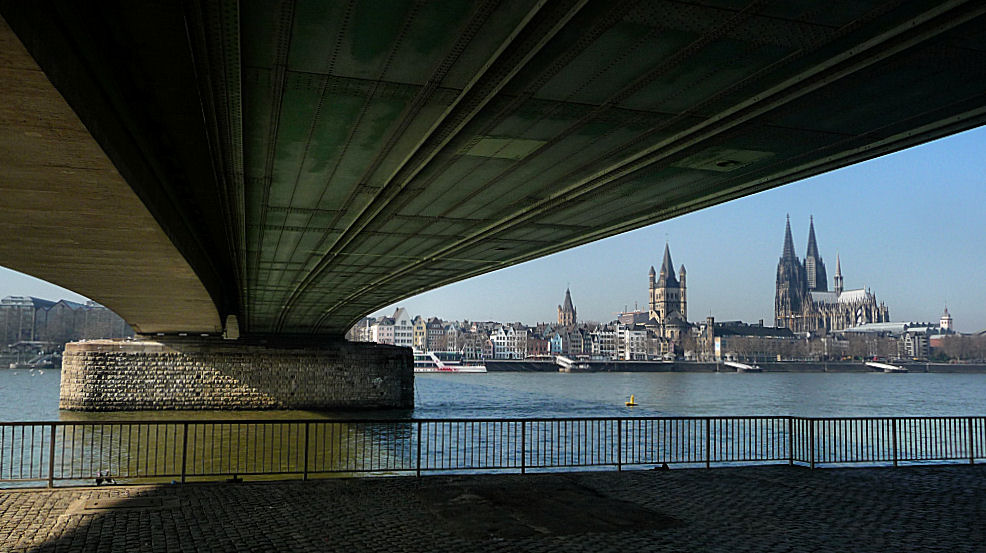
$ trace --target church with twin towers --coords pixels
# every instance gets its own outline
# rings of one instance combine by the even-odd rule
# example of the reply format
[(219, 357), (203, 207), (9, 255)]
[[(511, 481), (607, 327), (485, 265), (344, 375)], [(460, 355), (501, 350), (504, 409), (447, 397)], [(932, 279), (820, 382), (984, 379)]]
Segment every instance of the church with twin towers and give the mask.
[(786, 328), (798, 333), (838, 331), (868, 323), (889, 322), (889, 310), (883, 302), (878, 303), (875, 295), (866, 288), (848, 290), (844, 289), (841, 261), (837, 255), (835, 273), (833, 279), (833, 290), (829, 292), (826, 268), (817, 246), (812, 218), (810, 222), (806, 256), (803, 262), (797, 257), (791, 232), (790, 221), (788, 216), (783, 249), (777, 268), (775, 303), (775, 323), (777, 327)]

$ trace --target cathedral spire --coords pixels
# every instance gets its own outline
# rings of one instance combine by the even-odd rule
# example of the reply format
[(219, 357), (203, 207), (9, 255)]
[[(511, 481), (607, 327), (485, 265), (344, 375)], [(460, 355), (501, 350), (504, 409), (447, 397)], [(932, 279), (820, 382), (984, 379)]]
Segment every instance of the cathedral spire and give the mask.
[(841, 271), (841, 261), (839, 256), (837, 252), (837, 262), (836, 269), (834, 277), (834, 290), (837, 295), (839, 295), (843, 292), (844, 288), (843, 283), (843, 277)]
[(821, 257), (818, 252), (812, 216), (810, 219), (810, 226), (808, 240), (807, 251), (804, 263), (806, 286), (808, 291), (827, 291), (827, 277), (825, 267)]
[(788, 214), (787, 218), (784, 244), (782, 258), (785, 259), (796, 259), (796, 255), (793, 243), (790, 224), (790, 218)]
[(814, 228), (813, 223), (813, 215), (810, 219), (810, 224), (807, 248), (807, 257), (814, 257), (818, 260), (820, 258), (816, 241)]

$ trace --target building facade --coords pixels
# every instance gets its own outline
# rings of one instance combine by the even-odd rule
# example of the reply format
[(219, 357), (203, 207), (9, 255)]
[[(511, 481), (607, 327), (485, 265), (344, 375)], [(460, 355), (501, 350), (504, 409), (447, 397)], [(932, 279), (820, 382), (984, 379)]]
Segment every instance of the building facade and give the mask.
[(812, 219), (810, 223), (807, 254), (803, 263), (796, 255), (788, 217), (786, 226), (783, 250), (777, 268), (775, 295), (775, 327), (786, 328), (798, 333), (842, 330), (864, 324), (885, 322), (889, 321), (889, 309), (883, 302), (878, 303), (875, 295), (867, 289), (844, 290), (841, 262), (837, 256), (833, 291), (828, 291), (825, 265), (818, 251)]
[(133, 336), (134, 332), (124, 320), (104, 306), (91, 301), (83, 304), (66, 300), (61, 300), (56, 302), (32, 297), (9, 296), (0, 300), (0, 351), (20, 342), (48, 343), (52, 346), (60, 346), (65, 343), (82, 339), (121, 338)]

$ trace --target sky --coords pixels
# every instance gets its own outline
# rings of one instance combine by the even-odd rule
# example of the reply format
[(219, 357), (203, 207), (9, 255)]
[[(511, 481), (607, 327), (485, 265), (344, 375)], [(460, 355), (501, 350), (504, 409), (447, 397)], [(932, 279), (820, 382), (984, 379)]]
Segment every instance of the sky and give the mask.
[[(946, 304), (960, 332), (975, 332), (986, 328), (986, 126), (689, 214), (677, 218), (433, 290), (379, 310), (375, 315), (392, 314), (397, 306), (406, 307), (411, 314), (453, 320), (490, 320), (527, 323), (552, 322), (569, 286), (580, 320), (611, 321), (622, 309), (647, 308), (649, 266), (659, 267), (666, 241), (676, 267), (687, 267), (688, 320), (739, 320), (772, 324), (776, 268), (783, 246), (785, 215), (789, 214), (798, 258), (804, 259), (810, 216), (814, 216), (817, 243), (828, 273), (830, 290), (838, 253), (846, 289), (867, 288), (888, 305), (892, 321), (938, 321)], [(0, 267), (0, 295), (30, 295), (51, 299), (86, 300), (81, 295)]]

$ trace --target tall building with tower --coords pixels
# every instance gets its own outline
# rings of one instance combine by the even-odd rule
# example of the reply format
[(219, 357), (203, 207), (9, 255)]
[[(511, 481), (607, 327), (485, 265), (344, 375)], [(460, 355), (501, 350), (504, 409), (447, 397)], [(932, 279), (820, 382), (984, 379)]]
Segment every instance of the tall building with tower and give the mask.
[(883, 302), (878, 303), (875, 295), (867, 289), (844, 290), (841, 262), (838, 256), (832, 291), (828, 291), (826, 269), (817, 245), (812, 217), (810, 224), (806, 257), (802, 263), (796, 255), (788, 216), (782, 253), (777, 268), (775, 299), (775, 325), (780, 328), (787, 328), (795, 332), (813, 332), (841, 330), (867, 323), (889, 322), (889, 310)]
[(682, 335), (690, 329), (690, 325), (687, 320), (686, 271), (684, 265), (681, 266), (676, 279), (668, 244), (666, 244), (661, 268), (658, 274), (652, 265), (649, 272), (649, 325), (660, 336), (668, 340), (678, 341)]
[(574, 326), (577, 321), (577, 314), (571, 298), (570, 289), (566, 288), (565, 298), (564, 299), (563, 304), (558, 306), (558, 325), (563, 326)]
[(954, 331), (953, 319), (948, 310), (946, 305), (943, 314), (940, 318), (939, 326), (943, 333), (949, 333)]

